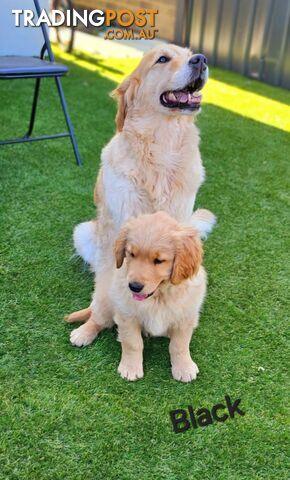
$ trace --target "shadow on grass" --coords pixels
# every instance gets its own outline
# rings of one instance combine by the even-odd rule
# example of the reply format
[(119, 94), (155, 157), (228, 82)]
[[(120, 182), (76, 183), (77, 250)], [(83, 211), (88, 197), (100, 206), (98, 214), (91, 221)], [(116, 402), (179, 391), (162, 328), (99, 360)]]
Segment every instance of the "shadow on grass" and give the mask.
[(97, 57), (96, 55), (92, 55), (86, 52), (76, 50), (73, 52), (73, 56), (78, 60), (86, 61), (87, 62), (93, 65), (97, 66), (102, 67), (102, 69), (112, 72), (113, 73), (120, 74), (124, 73), (120, 70), (111, 66), (110, 66), (106, 63), (106, 59), (102, 59), (102, 57)]

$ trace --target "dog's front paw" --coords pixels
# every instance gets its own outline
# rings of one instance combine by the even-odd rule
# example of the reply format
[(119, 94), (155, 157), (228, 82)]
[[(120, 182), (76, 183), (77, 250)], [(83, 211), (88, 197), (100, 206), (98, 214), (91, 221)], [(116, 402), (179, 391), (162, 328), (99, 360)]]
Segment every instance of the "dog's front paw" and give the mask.
[(71, 344), (78, 347), (90, 345), (96, 337), (98, 333), (99, 330), (97, 325), (92, 322), (88, 322), (78, 328), (73, 330), (70, 335), (70, 340)]
[(118, 372), (121, 376), (123, 378), (130, 381), (134, 381), (139, 379), (143, 377), (144, 374), (142, 364), (140, 365), (135, 365), (133, 366), (125, 362), (121, 361), (118, 368)]
[(197, 375), (199, 372), (199, 370), (196, 364), (191, 360), (192, 361), (181, 364), (172, 365), (172, 375), (174, 379), (183, 382), (191, 382), (191, 381), (196, 379)]

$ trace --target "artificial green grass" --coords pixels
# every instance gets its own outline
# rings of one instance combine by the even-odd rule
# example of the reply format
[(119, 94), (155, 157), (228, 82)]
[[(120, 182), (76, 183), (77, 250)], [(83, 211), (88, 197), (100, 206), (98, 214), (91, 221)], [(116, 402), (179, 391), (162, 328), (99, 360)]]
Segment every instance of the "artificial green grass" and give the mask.
[[(114, 330), (105, 331), (94, 344), (81, 350), (69, 345), (70, 326), (61, 321), (65, 313), (87, 306), (93, 288), (93, 278), (78, 260), (72, 257), (72, 230), (75, 224), (94, 215), (92, 193), (99, 162), (100, 150), (113, 134), (115, 107), (107, 93), (115, 87), (112, 75), (119, 79), (132, 65), (124, 60), (103, 61), (86, 55), (85, 62), (93, 67), (75, 62), (84, 55), (67, 57), (71, 72), (63, 83), (84, 164), (82, 169), (76, 168), (69, 140), (60, 140), (0, 148), (1, 196), (1, 267), (0, 480), (116, 479), (221, 480), (286, 479), (286, 403), (287, 229), (287, 171), (289, 160), (289, 133), (227, 110), (226, 96), (223, 108), (213, 105), (214, 91), (198, 119), (202, 139), (201, 148), (207, 179), (198, 196), (197, 205), (208, 208), (217, 214), (219, 223), (205, 245), (205, 264), (209, 275), (208, 296), (191, 347), (192, 355), (200, 369), (200, 376), (191, 384), (181, 384), (171, 379), (167, 339), (157, 338), (145, 339), (145, 377), (136, 383), (127, 383), (116, 374), (121, 349)], [(209, 407), (223, 400), (225, 394), (240, 399), (245, 416), (178, 434), (173, 433), (168, 411), (190, 405), (195, 408)], [(1, 110), (0, 114), (1, 138), (24, 133), (29, 113), (29, 102), (24, 101), (32, 92), (31, 81), (1, 82), (0, 89)], [(46, 80), (43, 86), (36, 133), (61, 131), (62, 117), (52, 80)], [(212, 77), (289, 105), (289, 92), (254, 82), (229, 72), (212, 69)]]

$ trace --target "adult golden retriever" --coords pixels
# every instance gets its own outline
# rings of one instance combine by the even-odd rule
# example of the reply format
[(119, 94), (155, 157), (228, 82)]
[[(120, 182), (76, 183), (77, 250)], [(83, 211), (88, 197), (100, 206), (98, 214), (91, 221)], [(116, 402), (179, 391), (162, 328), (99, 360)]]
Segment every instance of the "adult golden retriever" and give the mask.
[(207, 80), (208, 70), (205, 57), (199, 53), (195, 55), (188, 49), (172, 45), (154, 48), (144, 56), (139, 65), (117, 88), (113, 93), (118, 102), (118, 110), (116, 118), (117, 130), (116, 134), (102, 151), (101, 164), (94, 195), (97, 208), (97, 220), (83, 223), (77, 226), (74, 232), (74, 242), (77, 253), (90, 263), (96, 274), (96, 280), (94, 300), (91, 306), (89, 321), (71, 333), (71, 343), (77, 346), (83, 346), (92, 342), (100, 330), (112, 323), (107, 304), (107, 281), (110, 277), (114, 262), (113, 255), (113, 244), (122, 225), (130, 218), (145, 213), (153, 213), (159, 210), (165, 211), (180, 222), (197, 227), (202, 234), (209, 233), (215, 221), (214, 215), (207, 211), (199, 210), (192, 214), (196, 194), (205, 177), (199, 151), (199, 134), (193, 120), (201, 105), (201, 90)]
[[(197, 231), (191, 227), (182, 225), (163, 211), (153, 214), (141, 215), (129, 221), (122, 227), (115, 243), (115, 253), (117, 269), (113, 268), (105, 286), (107, 293), (107, 308), (112, 320), (118, 327), (118, 337), (122, 345), (122, 354), (118, 371), (123, 378), (133, 381), (143, 377), (143, 344), (142, 333), (158, 336), (168, 336), (170, 340), (169, 349), (173, 376), (176, 380), (187, 382), (194, 380), (198, 373), (198, 368), (191, 358), (189, 347), (192, 334), (198, 323), (199, 312), (206, 292), (206, 274), (202, 265), (202, 245)], [(83, 311), (74, 313), (67, 321), (83, 319)]]

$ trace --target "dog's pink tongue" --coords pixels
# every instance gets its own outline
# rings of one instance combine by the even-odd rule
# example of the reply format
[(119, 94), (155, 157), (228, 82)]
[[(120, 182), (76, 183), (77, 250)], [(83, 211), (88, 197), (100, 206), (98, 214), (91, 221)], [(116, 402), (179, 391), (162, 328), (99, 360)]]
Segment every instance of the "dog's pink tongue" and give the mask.
[(137, 293), (133, 293), (133, 298), (138, 301), (142, 301), (146, 299), (147, 297), (147, 295), (145, 294)]
[(188, 99), (188, 96), (186, 92), (178, 91), (179, 92), (175, 92), (175, 96), (177, 97), (178, 101), (182, 103), (186, 103)]

